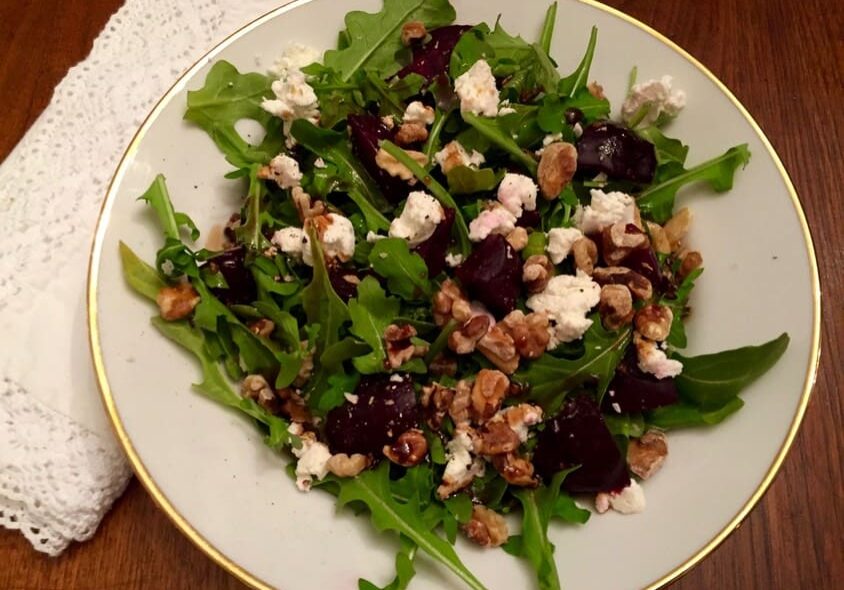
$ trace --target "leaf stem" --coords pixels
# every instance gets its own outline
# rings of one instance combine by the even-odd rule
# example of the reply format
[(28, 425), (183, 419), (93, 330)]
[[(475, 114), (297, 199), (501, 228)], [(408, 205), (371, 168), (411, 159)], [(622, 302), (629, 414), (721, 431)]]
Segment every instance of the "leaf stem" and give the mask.
[[(497, 124), (494, 120), (488, 124), (485, 119), (469, 113), (466, 113), (462, 115), (464, 121), (477, 130), (481, 135), (511, 155), (515, 159), (526, 167), (531, 174), (535, 176), (537, 172), (537, 164), (533, 157), (526, 153), (513, 141), (506, 141), (507, 137), (504, 132), (498, 128)], [(495, 128), (491, 127), (495, 124)]]

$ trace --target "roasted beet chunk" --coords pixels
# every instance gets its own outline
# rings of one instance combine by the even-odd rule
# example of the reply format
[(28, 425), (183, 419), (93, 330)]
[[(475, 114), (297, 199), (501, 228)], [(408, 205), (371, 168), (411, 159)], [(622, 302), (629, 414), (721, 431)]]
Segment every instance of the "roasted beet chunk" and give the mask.
[(521, 216), (517, 219), (516, 225), (519, 227), (530, 228), (534, 228), (539, 226), (541, 222), (541, 215), (538, 209), (529, 211), (524, 209)]
[(332, 452), (371, 454), (376, 458), (381, 456), (384, 445), (391, 444), (405, 431), (418, 426), (420, 414), (411, 377), (405, 373), (398, 376), (382, 375), (363, 376), (354, 393), (356, 397), (355, 402), (349, 401), (329, 412), (326, 418), (325, 433)]
[(614, 376), (602, 401), (602, 409), (609, 414), (632, 413), (641, 412), (676, 403), (678, 399), (678, 391), (673, 378), (658, 379), (654, 376), (640, 370), (637, 363), (635, 349), (632, 347), (618, 367)]
[(591, 396), (581, 395), (566, 401), (558, 414), (546, 422), (544, 430), (538, 435), (533, 461), (538, 473), (547, 480), (560, 471), (577, 465), (581, 466), (566, 477), (562, 487), (571, 493), (619, 491), (630, 483), (625, 461), (604, 422), (597, 404)]
[(604, 172), (611, 180), (626, 180), (638, 183), (650, 183), (653, 179), (656, 167), (656, 157), (654, 145), (639, 137), (629, 129), (609, 122), (598, 122), (586, 127), (576, 145), (578, 154), (577, 175), (583, 177), (591, 177)]
[(398, 77), (404, 77), (412, 73), (418, 74), (430, 81), (447, 72), (452, 52), (463, 33), (471, 27), (463, 25), (451, 25), (436, 29), (430, 32), (430, 41), (414, 49), (412, 61), (398, 73)]
[(415, 247), (415, 252), (421, 256), (427, 265), (428, 273), (429, 278), (435, 277), (445, 269), (447, 251), (450, 241), (451, 229), (453, 225), (455, 217), (455, 213), (453, 209), (444, 207), (444, 216), (442, 221), (438, 225), (431, 237), (426, 240)]
[(357, 286), (361, 279), (360, 275), (353, 269), (346, 268), (335, 265), (328, 268), (328, 272), (329, 280), (332, 287), (337, 294), (347, 304), (349, 300), (357, 295)]
[(256, 284), (250, 270), (245, 267), (245, 251), (241, 246), (226, 251), (208, 261), (205, 265), (213, 272), (220, 272), (228, 285), (228, 288), (217, 288), (211, 289), (212, 293), (226, 305), (241, 304), (251, 304), (256, 300), (257, 296)]
[(392, 176), (376, 164), (376, 155), (379, 149), (379, 141), (387, 139), (393, 141), (395, 130), (388, 129), (378, 116), (365, 114), (363, 115), (349, 115), (347, 120), (352, 144), (355, 154), (378, 185), (385, 197), (395, 203), (406, 197), (409, 191), (409, 186), (405, 181)]
[(662, 275), (657, 257), (653, 249), (649, 247), (647, 248), (641, 248), (633, 250), (623, 259), (622, 266), (629, 268), (645, 277), (650, 281), (655, 293), (660, 293), (664, 291), (669, 282)]
[(480, 301), (497, 317), (502, 317), (515, 309), (517, 299), (520, 293), (522, 268), (520, 257), (503, 236), (493, 233), (476, 245), (467, 260), (456, 269), (456, 275), (473, 299)]

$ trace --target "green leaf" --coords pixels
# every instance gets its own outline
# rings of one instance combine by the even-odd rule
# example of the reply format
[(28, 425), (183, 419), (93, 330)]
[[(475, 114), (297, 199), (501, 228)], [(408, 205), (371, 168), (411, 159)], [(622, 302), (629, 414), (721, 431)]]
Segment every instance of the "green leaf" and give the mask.
[(432, 294), (432, 286), (427, 277), (428, 272), (424, 261), (418, 254), (410, 252), (406, 240), (398, 238), (386, 238), (376, 241), (369, 255), (369, 263), (375, 272), (387, 279), (389, 290), (406, 300), (410, 301), (422, 298), (428, 299)]
[(418, 547), (411, 541), (404, 536), (400, 537), (401, 547), (396, 556), (396, 576), (388, 585), (381, 588), (366, 580), (360, 579), (358, 585), (358, 590), (406, 590), (415, 574), (415, 570), (413, 563)]
[(593, 26), (591, 30), (590, 37), (586, 51), (578, 67), (568, 76), (560, 80), (557, 90), (561, 96), (565, 96), (574, 97), (581, 89), (586, 87), (597, 41), (597, 36), (598, 32), (597, 27)]
[(309, 325), (319, 324), (320, 328), (315, 344), (317, 358), (326, 350), (339, 341), (341, 328), (344, 323), (349, 320), (349, 311), (346, 305), (333, 289), (330, 282), (320, 242), (311, 227), (309, 233), (313, 259), (313, 275), (311, 281), (302, 293), (302, 301)]
[(397, 532), (410, 540), (430, 557), (442, 564), (463, 581), (470, 589), (481, 590), (485, 588), (463, 564), (452, 547), (447, 542), (432, 531), (423, 520), (420, 513), (418, 500), (412, 497), (406, 502), (397, 501), (393, 496), (390, 485), (388, 462), (382, 462), (377, 468), (365, 471), (353, 478), (336, 479), (340, 489), (337, 501), (339, 506), (344, 506), (352, 502), (362, 502), (369, 510), (373, 525), (380, 531), (391, 530)]
[(609, 384), (630, 340), (631, 334), (628, 328), (613, 333), (604, 329), (599, 316), (593, 316), (593, 324), (585, 334), (583, 341), (584, 353), (577, 359), (559, 358), (546, 354), (529, 364), (527, 368), (515, 374), (516, 381), (529, 385), (527, 400), (540, 404), (547, 414), (553, 414), (559, 408), (567, 394), (585, 382), (595, 380), (597, 384), (599, 398), (603, 394)]
[(603, 417), (608, 429), (612, 434), (627, 437), (641, 437), (645, 431), (645, 423), (642, 414), (604, 414)]
[(474, 115), (470, 113), (463, 113), (462, 116), (464, 121), (476, 130), (479, 134), (510, 155), (514, 161), (522, 165), (529, 171), (532, 176), (535, 176), (537, 171), (537, 162), (531, 155), (525, 152), (511, 136), (501, 129), (498, 118), (485, 118)]
[(665, 136), (659, 128), (655, 126), (650, 126), (645, 128), (635, 129), (636, 133), (654, 145), (656, 149), (657, 162), (661, 165), (667, 163), (674, 162), (684, 165), (688, 153), (689, 147), (685, 145), (679, 140)]
[(551, 3), (551, 4), (547, 10), (540, 37), (539, 44), (545, 52), (545, 53), (550, 55), (550, 50), (555, 24), (557, 9), (557, 1)]
[[(202, 89), (187, 92), (187, 108), (184, 118), (195, 123), (208, 133), (229, 162), (238, 168), (243, 168), (255, 163), (266, 163), (283, 149), (284, 138), (281, 129), (282, 121), (260, 107), (265, 98), (274, 96), (271, 89), (272, 80), (267, 76), (256, 73), (240, 74), (232, 64), (222, 60), (216, 62), (209, 72)], [(251, 119), (262, 125), (266, 132), (263, 141), (257, 146), (248, 144), (235, 129), (235, 124), (242, 119)]]
[(403, 24), (410, 21), (421, 21), (429, 30), (451, 23), (457, 15), (448, 0), (384, 0), (383, 9), (377, 13), (367, 13), (360, 11), (348, 12), (345, 18), (344, 47), (340, 49), (327, 51), (324, 57), (325, 65), (339, 72), (342, 81), (349, 81), (356, 72), (365, 68), (374, 71), (382, 78), (388, 78), (401, 67), (395, 55), (406, 53), (408, 49), (401, 43), (401, 29)]
[(446, 174), (449, 187), (449, 191), (453, 194), (470, 194), (480, 192), (493, 190), (498, 184), (503, 177), (503, 173), (496, 173), (493, 169), (489, 168), (476, 169), (466, 166), (457, 166), (451, 169)]
[(720, 407), (704, 410), (693, 404), (683, 402), (655, 409), (647, 414), (646, 419), (647, 424), (665, 430), (683, 428), (709, 426), (717, 424), (742, 408), (745, 403), (738, 397), (731, 397)]
[(727, 191), (732, 188), (735, 172), (741, 166), (745, 166), (749, 161), (751, 155), (745, 143), (731, 148), (721, 155), (680, 173), (645, 190), (637, 197), (636, 202), (643, 215), (659, 223), (664, 223), (670, 218), (673, 212), (675, 196), (678, 190), (685, 185), (699, 181), (706, 181), (714, 191), (721, 193)]
[(119, 244), (119, 250), (124, 277), (130, 287), (143, 296), (153, 301), (155, 301), (160, 290), (166, 286), (155, 269), (140, 259), (122, 240)]
[(685, 348), (687, 344), (687, 340), (683, 320), (688, 300), (696, 280), (703, 272), (704, 268), (698, 268), (685, 277), (680, 285), (677, 289), (673, 298), (662, 298), (661, 304), (671, 307), (673, 317), (668, 338), (666, 340), (669, 345), (675, 348)]
[(238, 241), (246, 245), (253, 250), (264, 251), (270, 244), (262, 232), (262, 201), (267, 192), (264, 182), (257, 177), (259, 165), (254, 164), (249, 167), (249, 187), (246, 202), (246, 218), (242, 224), (236, 231)]
[(385, 372), (385, 361), (387, 357), (384, 340), (384, 332), (399, 313), (400, 303), (398, 299), (387, 296), (375, 278), (369, 276), (359, 283), (357, 290), (357, 297), (350, 300), (348, 304), (349, 312), (352, 322), (350, 331), (369, 345), (373, 351), (365, 355), (357, 357), (353, 360), (354, 367), (362, 374)]

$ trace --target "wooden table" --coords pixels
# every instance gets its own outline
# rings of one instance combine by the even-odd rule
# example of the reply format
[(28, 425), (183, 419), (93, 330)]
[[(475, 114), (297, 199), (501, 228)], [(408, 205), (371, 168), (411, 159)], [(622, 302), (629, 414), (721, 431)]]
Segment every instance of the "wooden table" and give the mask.
[[(781, 156), (801, 196), (816, 241), (825, 301), (822, 368), (803, 427), (781, 472), (765, 498), (744, 523), (714, 554), (672, 587), (679, 589), (833, 589), (844, 585), (844, 416), (841, 393), (844, 332), (844, 203), (842, 154), (844, 130), (844, 46), (841, 2), (817, 0), (711, 0), (707, 1), (611, 0), (610, 4), (652, 25), (695, 55), (729, 86), (757, 119)], [(187, 541), (155, 507), (137, 482), (133, 482), (90, 542), (74, 546), (55, 560), (36, 553), (18, 533), (0, 530), (0, 588), (9, 590), (192, 589), (243, 588)], [(85, 57), (95, 36), (123, 0), (4, 0), (0, 4), (0, 158), (4, 158), (49, 101), (51, 90), (70, 66)]]

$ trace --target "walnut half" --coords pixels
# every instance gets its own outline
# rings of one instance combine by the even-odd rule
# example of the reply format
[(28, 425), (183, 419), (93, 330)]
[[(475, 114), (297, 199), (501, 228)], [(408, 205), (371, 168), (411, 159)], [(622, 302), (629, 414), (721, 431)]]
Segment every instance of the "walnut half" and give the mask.
[(630, 438), (627, 450), (627, 461), (631, 471), (642, 479), (648, 479), (660, 469), (667, 458), (668, 450), (666, 434), (657, 430), (649, 430), (640, 439)]
[(469, 539), (481, 546), (486, 547), (497, 547), (506, 542), (509, 536), (509, 530), (505, 519), (498, 513), (482, 505), (473, 505), (472, 515), (470, 521), (463, 526), (463, 530)]

